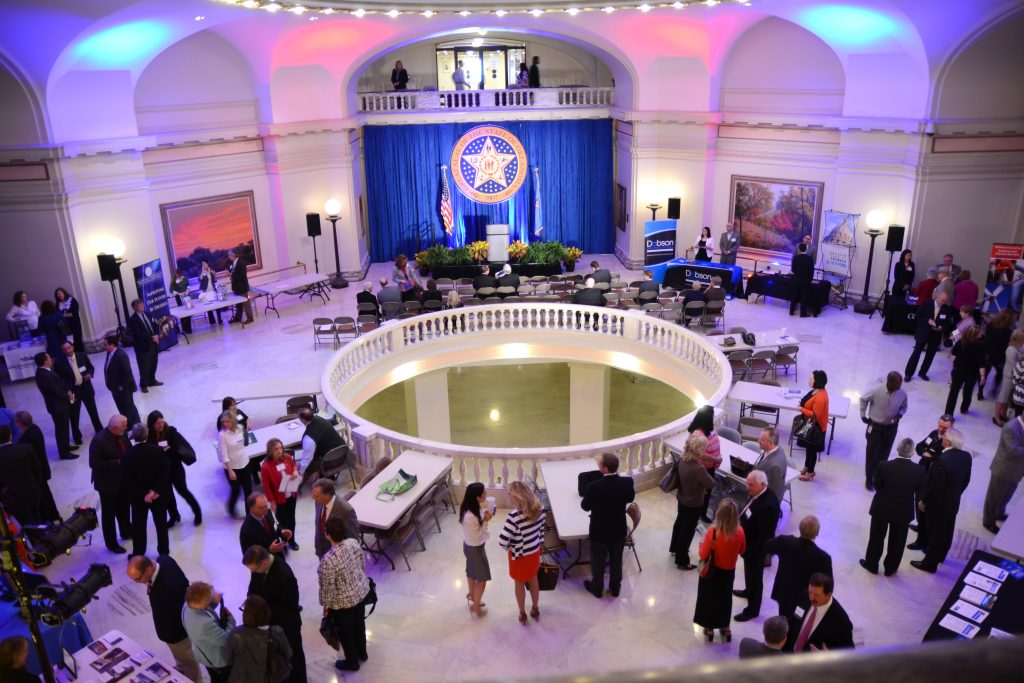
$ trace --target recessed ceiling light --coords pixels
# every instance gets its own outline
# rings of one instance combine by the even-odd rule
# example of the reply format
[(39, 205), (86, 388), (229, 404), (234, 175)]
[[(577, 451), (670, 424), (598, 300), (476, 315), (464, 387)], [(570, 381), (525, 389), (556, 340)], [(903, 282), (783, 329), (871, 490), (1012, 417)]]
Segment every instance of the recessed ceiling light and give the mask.
[(281, 9), (281, 5), (275, 2), (271, 2), (263, 7), (266, 11), (273, 13)]
[(352, 14), (358, 18), (362, 18), (366, 13), (365, 9), (359, 8), (358, 9), (352, 12)]
[(398, 10), (392, 9), (386, 13), (388, 17), (393, 18), (391, 19), (396, 18), (400, 14)]
[(705, 0), (705, 4), (709, 7), (713, 7), (718, 4), (718, 0)]
[(606, 14), (610, 14), (617, 10), (615, 8), (611, 6), (605, 6), (602, 11), (606, 13)]
[(532, 16), (537, 17), (541, 16), (543, 13), (543, 11), (539, 9), (534, 9), (529, 12)]
[(677, 0), (677, 1), (672, 4), (672, 7), (676, 9), (681, 9), (685, 7), (685, 5)]
[(296, 15), (301, 15), (307, 11), (305, 7), (301, 5), (297, 5), (289, 10), (288, 11)]
[(312, 16), (307, 20), (312, 21), (318, 21), (319, 19), (320, 18), (316, 16)]
[(580, 11), (580, 9), (578, 8), (573, 7), (566, 10), (565, 11), (571, 16), (576, 16)]
[(643, 4), (638, 7), (639, 10), (643, 12), (647, 12), (651, 9), (650, 5), (647, 4)]
[(471, 42), (471, 46), (477, 48), (482, 46), (484, 42), (482, 38), (474, 38)]
[(321, 11), (327, 15), (333, 14), (335, 10), (332, 8), (327, 8)]
[(424, 16), (428, 18), (432, 17), (435, 13), (433, 11), (428, 9), (421, 13)]
[(471, 13), (472, 12), (465, 10), (463, 10), (459, 12), (459, 16), (464, 17), (468, 17)]
[(242, 4), (243, 7), (250, 8), (254, 8), (258, 6), (258, 2), (255, 0), (245, 0)]
[(495, 10), (495, 15), (499, 17), (499, 18), (505, 16), (507, 13), (507, 11), (500, 9), (496, 11)]

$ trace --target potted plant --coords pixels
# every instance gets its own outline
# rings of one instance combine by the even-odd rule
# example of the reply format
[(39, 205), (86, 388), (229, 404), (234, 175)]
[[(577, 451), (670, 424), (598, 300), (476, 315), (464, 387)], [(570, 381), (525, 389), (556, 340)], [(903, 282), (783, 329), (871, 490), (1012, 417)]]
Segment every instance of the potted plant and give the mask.
[(475, 262), (481, 262), (487, 259), (489, 251), (489, 242), (478, 240), (467, 245), (470, 257)]
[(473, 260), (470, 249), (470, 246), (463, 246), (455, 249), (449, 250), (449, 255), (450, 259), (448, 263), (450, 265), (468, 265), (472, 264)]
[(575, 263), (583, 256), (583, 251), (576, 247), (568, 247), (563, 250), (562, 258), (567, 272), (574, 272), (575, 268)]
[(507, 252), (510, 262), (516, 262), (526, 255), (528, 250), (528, 246), (524, 241), (516, 240), (507, 247)]
[(430, 255), (426, 250), (418, 252), (415, 256), (415, 262), (419, 275), (424, 277), (428, 276), (430, 269), (432, 266), (430, 262)]

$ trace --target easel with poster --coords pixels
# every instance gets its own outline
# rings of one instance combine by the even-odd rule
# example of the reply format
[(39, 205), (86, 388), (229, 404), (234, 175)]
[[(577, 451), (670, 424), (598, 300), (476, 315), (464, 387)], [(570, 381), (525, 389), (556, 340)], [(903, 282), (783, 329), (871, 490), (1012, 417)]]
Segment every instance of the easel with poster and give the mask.
[(831, 303), (842, 309), (847, 308), (847, 293), (852, 273), (852, 263), (856, 248), (856, 232), (860, 214), (852, 214), (826, 209), (823, 235), (818, 251), (818, 261), (816, 269), (822, 273), (824, 279), (832, 284)]
[(994, 243), (992, 246), (990, 260), (981, 308), (983, 314), (993, 314), (1005, 308), (1010, 308), (1019, 314), (1022, 309), (1022, 297), (1024, 297), (1024, 244)]

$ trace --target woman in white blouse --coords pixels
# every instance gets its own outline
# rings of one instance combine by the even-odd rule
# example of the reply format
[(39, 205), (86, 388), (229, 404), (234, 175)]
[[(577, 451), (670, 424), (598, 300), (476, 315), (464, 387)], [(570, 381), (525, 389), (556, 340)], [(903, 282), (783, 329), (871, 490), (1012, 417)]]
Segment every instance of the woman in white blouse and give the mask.
[(230, 494), (227, 505), (227, 510), (230, 516), (237, 518), (235, 507), (240, 493), (244, 492), (245, 499), (252, 493), (252, 481), (249, 468), (249, 460), (244, 451), (245, 447), (245, 431), (239, 424), (235, 416), (229, 411), (224, 411), (220, 418), (219, 445), (220, 455), (230, 486)]
[(477, 616), (483, 616), (486, 612), (481, 601), (487, 583), (491, 578), (488, 560), (484, 545), (489, 536), (487, 526), (493, 515), (491, 510), (486, 508), (486, 491), (483, 483), (475, 482), (467, 486), (460, 510), (460, 519), (464, 534), (464, 553), (466, 557), (466, 569), (469, 591), (466, 596), (470, 604), (470, 611)]
[(714, 242), (712, 238), (711, 232), (709, 227), (705, 226), (694, 244), (696, 250), (695, 261), (710, 261), (714, 252)]
[(17, 328), (26, 327), (35, 336), (39, 326), (40, 311), (35, 301), (30, 301), (27, 292), (20, 290), (14, 294), (13, 301), (13, 305), (6, 316), (7, 321), (14, 324)]
[(515, 582), (515, 594), (520, 613), (519, 620), (521, 624), (527, 624), (527, 614), (525, 610), (525, 591), (529, 588), (532, 601), (530, 616), (539, 621), (539, 586), (537, 576), (539, 570), (545, 530), (545, 515), (540, 502), (532, 490), (519, 481), (510, 483), (508, 490), (508, 498), (514, 509), (509, 513), (499, 538), (499, 545), (508, 550), (509, 560), (509, 573)]

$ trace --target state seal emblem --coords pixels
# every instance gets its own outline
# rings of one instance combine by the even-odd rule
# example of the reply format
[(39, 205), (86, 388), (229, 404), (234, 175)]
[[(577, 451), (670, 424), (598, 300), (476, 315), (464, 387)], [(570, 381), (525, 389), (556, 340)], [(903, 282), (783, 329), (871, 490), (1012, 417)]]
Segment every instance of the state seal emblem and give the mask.
[(506, 129), (495, 126), (481, 126), (468, 131), (456, 142), (451, 155), (451, 167), (455, 184), (464, 195), (475, 201), (483, 203), (498, 203), (512, 197), (521, 187), (529, 170), (525, 150), (516, 136)]

